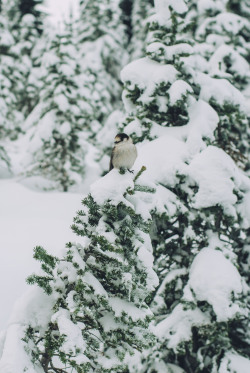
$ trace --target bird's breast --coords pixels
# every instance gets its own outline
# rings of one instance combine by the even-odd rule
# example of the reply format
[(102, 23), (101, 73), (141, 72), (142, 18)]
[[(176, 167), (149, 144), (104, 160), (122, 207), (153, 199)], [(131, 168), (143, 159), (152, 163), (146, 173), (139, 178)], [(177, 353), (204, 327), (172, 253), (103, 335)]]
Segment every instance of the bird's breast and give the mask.
[(130, 169), (133, 165), (136, 159), (137, 155), (137, 150), (134, 144), (121, 144), (121, 145), (117, 147), (116, 151), (114, 153), (112, 162), (114, 167), (116, 168), (120, 168), (122, 167)]

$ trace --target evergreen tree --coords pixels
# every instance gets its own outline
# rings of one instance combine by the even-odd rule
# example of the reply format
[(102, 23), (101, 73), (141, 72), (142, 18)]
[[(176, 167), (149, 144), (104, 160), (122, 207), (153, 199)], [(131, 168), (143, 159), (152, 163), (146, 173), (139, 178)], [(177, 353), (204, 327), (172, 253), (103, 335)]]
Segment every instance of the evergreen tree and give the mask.
[(35, 107), (39, 104), (40, 96), (40, 92), (43, 88), (44, 84), (45, 67), (43, 63), (43, 56), (47, 51), (56, 31), (48, 27), (39, 38), (39, 35), (33, 26), (35, 20), (32, 15), (28, 15), (22, 18), (25, 20), (26, 25), (23, 29), (23, 41), (27, 38), (27, 42), (20, 42), (16, 47), (26, 51), (26, 53), (20, 59), (19, 64), (24, 66), (22, 70), (22, 88), (19, 92), (20, 101), (20, 105), (21, 106), (26, 119)]
[(128, 48), (131, 60), (138, 58), (144, 55), (146, 46), (147, 25), (146, 21), (150, 14), (152, 10), (153, 4), (152, 0), (148, 1), (142, 0), (122, 0), (120, 4), (122, 11), (122, 20), (126, 27), (126, 31), (128, 35)]
[(132, 36), (130, 42), (129, 48), (130, 52), (131, 60), (141, 57), (145, 55), (146, 44), (147, 28), (147, 19), (151, 13), (153, 8), (153, 1), (138, 0), (134, 0), (131, 15)]
[(15, 57), (12, 52), (12, 49), (15, 44), (15, 41), (11, 32), (10, 33), (8, 22), (4, 13), (4, 11), (0, 16), (0, 40), (1, 44), (0, 49), (0, 77), (1, 87), (0, 110), (1, 123), (0, 124), (0, 138), (6, 138), (15, 139), (20, 131), (20, 123), (23, 119), (22, 114), (18, 111), (17, 104), (17, 99), (14, 91), (16, 83), (16, 79), (18, 80), (19, 75), (15, 68)]
[(6, 20), (9, 24), (9, 28), (13, 33), (13, 28), (18, 27), (18, 22), (20, 21), (21, 17), (18, 4), (18, 0), (9, 0), (11, 1), (4, 2), (3, 5), (3, 12), (6, 18)]
[(246, 17), (250, 15), (250, 6), (248, 1), (246, 0), (239, 0), (241, 1), (233, 0), (229, 0), (228, 3), (229, 9), (233, 12), (241, 16), (245, 16)]
[[(30, 2), (26, 1), (12, 0), (4, 3), (4, 12), (5, 18), (8, 23), (8, 28), (14, 40), (14, 42), (10, 50), (10, 52), (14, 60), (14, 67), (10, 76), (12, 81), (12, 92), (15, 96), (16, 100), (16, 109), (26, 117), (32, 110), (37, 102), (37, 98), (38, 94), (36, 89), (32, 96), (30, 94), (29, 85), (33, 78), (32, 76), (35, 70), (36, 62), (33, 56), (34, 50), (37, 50), (39, 45), (42, 43), (41, 35), (42, 31), (42, 23), (44, 19), (44, 15), (40, 11), (36, 10), (37, 5), (43, 2), (39, 0)], [(23, 119), (19, 124), (21, 128), (23, 126)]]
[[(210, 104), (218, 113), (220, 120), (215, 132), (215, 139), (214, 144), (224, 150), (243, 168), (248, 168), (249, 140), (249, 124), (247, 119), (245, 99), (237, 89), (225, 79), (217, 79), (196, 69), (194, 61), (189, 59), (196, 48), (188, 33), (189, 25), (185, 18), (178, 18), (173, 11), (171, 24), (163, 14), (160, 21), (155, 21), (153, 15), (150, 19), (148, 41), (146, 53), (149, 58), (140, 63), (135, 61), (131, 66), (131, 70), (140, 68), (142, 62), (150, 75), (154, 75), (154, 81), (149, 88), (146, 74), (143, 81), (140, 81), (140, 88), (136, 82), (129, 81), (130, 75), (126, 76), (129, 69), (123, 72), (122, 79), (125, 85), (124, 100), (128, 110), (131, 114), (123, 125), (127, 126), (129, 122), (131, 127), (138, 128), (135, 123), (139, 123), (138, 133), (133, 135), (134, 139), (142, 140), (146, 138), (151, 139), (161, 131), (159, 126), (178, 126), (187, 124), (189, 119), (188, 108), (192, 102), (191, 96), (202, 99)], [(160, 75), (154, 72), (156, 66), (155, 61), (162, 64)]]
[(130, 41), (131, 38), (133, 33), (132, 29), (131, 14), (132, 14), (133, 0), (121, 0), (120, 3), (120, 7), (122, 11), (121, 19), (126, 28), (126, 32)]
[(34, 66), (32, 55), (35, 46), (37, 51), (38, 39), (39, 35), (35, 27), (36, 20), (33, 15), (27, 14), (21, 17), (18, 7), (17, 1), (11, 1), (3, 3), (2, 19), (4, 23), (3, 27), (5, 30), (2, 35), (1, 52), (0, 56), (1, 60), (1, 79), (3, 80), (2, 87), (3, 98), (2, 111), (4, 118), (2, 124), (6, 136), (14, 141), (23, 131), (23, 125), (24, 119), (31, 111), (37, 101), (37, 86), (31, 97), (29, 93), (29, 83)]
[[(27, 281), (32, 284), (36, 283), (48, 296), (48, 302), (51, 308), (44, 317), (48, 321), (46, 327), (40, 328), (39, 311), (29, 321), (29, 326), (26, 328), (23, 345), (27, 353), (26, 360), (20, 361), (19, 372), (25, 372), (28, 368), (35, 372), (114, 372), (127, 372), (127, 359), (136, 351), (152, 345), (154, 338), (148, 327), (153, 316), (146, 302), (159, 280), (152, 268), (153, 260), (149, 235), (151, 220), (148, 210), (147, 194), (152, 193), (153, 189), (139, 184), (138, 179), (143, 169), (134, 178), (128, 173), (121, 175), (118, 170), (114, 170), (91, 186), (91, 193), (83, 201), (83, 208), (78, 213), (74, 221), (73, 229), (80, 238), (80, 243), (68, 243), (63, 259), (51, 256), (41, 247), (35, 248), (35, 258), (42, 263), (43, 275), (32, 275)], [(37, 303), (35, 298), (33, 304)]]
[(126, 50), (127, 44), (127, 39), (124, 25), (122, 23), (122, 13), (118, 1), (114, 0), (107, 0), (103, 1), (97, 0), (92, 1), (88, 0), (80, 0), (80, 15), (78, 25), (78, 43), (80, 51), (80, 57), (82, 72), (85, 77), (86, 83), (89, 87), (91, 93), (90, 97), (92, 106), (95, 107), (94, 115), (89, 123), (92, 130), (92, 141), (94, 141), (97, 133), (103, 126), (105, 121), (112, 111), (120, 107), (121, 87), (119, 74), (121, 69), (127, 62), (128, 58), (128, 54)]
[[(198, 6), (194, 3), (197, 20), (193, 35), (198, 42), (196, 46), (196, 54), (202, 56), (206, 62), (203, 64), (199, 58), (200, 65), (213, 77), (226, 79), (231, 82), (234, 86), (242, 91), (249, 84), (250, 74), (250, 52), (248, 40), (250, 33), (250, 23), (246, 14), (239, 9), (248, 9), (244, 6), (245, 1), (238, 1), (238, 7), (235, 7), (234, 1), (226, 1), (222, 3), (220, 1), (216, 1)], [(240, 161), (247, 170), (250, 164), (247, 160), (249, 156), (249, 119), (247, 124), (246, 116), (240, 107), (233, 107), (229, 100), (222, 105), (214, 102), (210, 102), (220, 114), (220, 123), (218, 127), (217, 134), (218, 142), (221, 147), (240, 164)], [(228, 137), (223, 134), (223, 127), (231, 127), (231, 133)]]
[[(193, 30), (192, 37), (198, 42), (195, 47), (195, 53), (192, 59), (196, 69), (208, 72), (210, 76), (214, 77), (227, 79), (236, 87), (242, 91), (248, 87), (250, 77), (249, 38), (250, 33), (249, 10), (249, 4), (244, 0), (236, 2), (228, 0), (224, 2), (219, 1), (207, 2), (191, 2), (190, 6), (191, 10), (188, 14), (187, 19), (193, 23)], [(250, 122), (248, 117), (248, 125), (245, 119), (237, 108), (232, 108), (229, 102), (221, 107), (215, 108), (220, 114), (221, 120), (218, 129), (218, 141), (222, 148), (240, 164), (247, 170), (249, 169), (249, 132), (248, 128)], [(225, 125), (231, 127), (232, 131), (230, 136), (225, 137), (221, 130)]]
[(81, 78), (79, 65), (77, 62), (77, 51), (72, 38), (70, 30), (66, 30), (61, 34), (57, 34), (51, 42), (44, 54), (42, 63), (43, 73), (43, 87), (40, 92), (39, 105), (40, 116), (37, 119), (32, 112), (31, 117), (35, 119), (32, 127), (28, 133), (31, 142), (30, 144), (32, 155), (27, 175), (41, 175), (54, 182), (54, 188), (59, 188), (66, 192), (70, 186), (81, 181), (84, 175), (84, 157), (87, 147), (86, 139), (88, 134), (86, 124), (94, 109), (92, 109), (81, 93), (85, 83)]
[[(188, 10), (184, 1), (155, 1), (156, 13), (149, 20), (149, 29), (147, 57), (134, 61), (123, 69), (121, 76), (125, 84), (124, 99), (127, 116), (122, 126), (137, 141), (144, 141), (140, 149), (141, 158), (146, 164), (152, 180), (157, 182), (157, 200), (152, 204), (153, 224), (151, 236), (155, 260), (155, 269), (161, 281), (150, 307), (157, 317), (155, 332), (160, 341), (153, 350), (145, 352), (140, 368), (133, 367), (134, 372), (172, 372), (171, 364), (177, 364), (188, 373), (198, 372), (202, 373), (221, 372), (225, 366), (233, 368), (235, 360), (248, 361), (244, 356), (249, 357), (249, 339), (246, 326), (249, 322), (248, 307), (248, 279), (246, 272), (249, 268), (244, 242), (246, 237), (245, 214), (242, 207), (246, 205), (247, 193), (250, 187), (249, 180), (236, 166), (233, 160), (217, 145), (221, 146), (219, 134), (227, 141), (233, 134), (231, 125), (247, 125), (242, 105), (244, 98), (237, 89), (224, 80), (212, 78), (208, 75), (194, 70), (188, 62), (188, 56), (193, 50), (188, 33), (185, 15)], [(238, 117), (238, 123), (234, 123), (233, 116)], [(235, 145), (240, 146), (240, 142), (236, 140)]]
[[(174, 20), (173, 25), (166, 24), (168, 19), (166, 16), (162, 15), (161, 24), (155, 21), (155, 16), (149, 17), (148, 45), (146, 49), (146, 53), (148, 57), (133, 62), (124, 69), (121, 75), (125, 88), (123, 96), (125, 107), (129, 114), (124, 124), (132, 134), (135, 141), (141, 141), (145, 139), (152, 139), (157, 136), (157, 132), (161, 127), (176, 126), (181, 126), (187, 124), (188, 120), (188, 108), (191, 104), (190, 97), (193, 90), (192, 86), (182, 79), (181, 74), (178, 70), (183, 68), (180, 58), (184, 56), (189, 55), (193, 52), (190, 42), (188, 43), (183, 32), (184, 23)], [(175, 93), (178, 88), (178, 94)], [(165, 44), (169, 44), (167, 48)]]
[(22, 112), (25, 118), (30, 114), (34, 107), (37, 102), (38, 96), (37, 87), (36, 85), (36, 90), (31, 96), (30, 91), (30, 81), (32, 81), (36, 62), (34, 56), (33, 58), (34, 50), (38, 48), (38, 44), (43, 43), (39, 39), (39, 34), (35, 27), (36, 19), (32, 14), (28, 14), (23, 16), (19, 24), (18, 37), (15, 41), (15, 45), (12, 47), (11, 51), (15, 59), (16, 68), (15, 77), (14, 93), (16, 97), (17, 103), (17, 109)]
[(8, 18), (10, 25), (11, 29), (15, 34), (18, 39), (18, 34), (21, 28), (20, 23), (21, 19), (27, 14), (35, 16), (35, 27), (37, 32), (42, 33), (43, 25), (44, 14), (39, 10), (38, 5), (43, 4), (43, 0), (10, 0), (4, 4), (5, 12)]
[(207, 2), (207, 3), (191, 2), (190, 6), (191, 10), (187, 15), (188, 21), (192, 23), (192, 37), (198, 42), (195, 52), (199, 58), (199, 69), (202, 69), (214, 77), (226, 78), (238, 88), (242, 90), (249, 83), (249, 66), (250, 58), (248, 41), (250, 32), (250, 23), (246, 14), (242, 9), (248, 10), (244, 7), (245, 1), (238, 1), (236, 6), (234, 1), (227, 1), (222, 2), (220, 1)]
[(38, 8), (39, 5), (43, 4), (43, 0), (19, 0), (19, 9), (22, 17), (27, 14), (32, 14), (35, 18), (35, 24), (36, 30), (40, 33), (42, 32), (43, 28), (43, 20), (44, 16), (40, 10)]
[(0, 143), (0, 178), (4, 172), (5, 175), (6, 170), (6, 168), (9, 172), (11, 168), (10, 160), (7, 153), (6, 152), (5, 147), (1, 145), (1, 141)]

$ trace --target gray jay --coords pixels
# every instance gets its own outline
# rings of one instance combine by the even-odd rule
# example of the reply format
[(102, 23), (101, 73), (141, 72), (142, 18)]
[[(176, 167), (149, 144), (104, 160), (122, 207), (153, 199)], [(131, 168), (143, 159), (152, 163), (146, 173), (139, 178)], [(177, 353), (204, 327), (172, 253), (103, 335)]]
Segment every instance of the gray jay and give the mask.
[(123, 133), (118, 133), (120, 134), (117, 134), (114, 141), (115, 145), (112, 150), (112, 152), (110, 162), (110, 167), (109, 171), (113, 169), (114, 168), (118, 168), (118, 169), (122, 168), (127, 169), (130, 171), (130, 169), (133, 165), (137, 157), (137, 150), (132, 140), (127, 134)]

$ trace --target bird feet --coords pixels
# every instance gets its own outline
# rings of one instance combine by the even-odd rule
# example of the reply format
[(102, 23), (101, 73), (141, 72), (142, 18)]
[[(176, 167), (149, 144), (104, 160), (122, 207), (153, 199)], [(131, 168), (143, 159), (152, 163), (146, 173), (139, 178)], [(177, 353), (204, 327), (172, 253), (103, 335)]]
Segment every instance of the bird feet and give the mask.
[(124, 174), (126, 173), (126, 170), (133, 174), (134, 172), (134, 170), (127, 169), (127, 168), (122, 167), (119, 169), (119, 173), (123, 175)]

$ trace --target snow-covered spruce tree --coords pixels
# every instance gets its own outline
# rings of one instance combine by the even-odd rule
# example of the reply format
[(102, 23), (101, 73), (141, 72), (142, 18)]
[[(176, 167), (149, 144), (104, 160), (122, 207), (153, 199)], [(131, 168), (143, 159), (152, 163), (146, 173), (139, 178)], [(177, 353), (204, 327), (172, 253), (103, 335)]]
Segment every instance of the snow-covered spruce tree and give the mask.
[(0, 18), (0, 85), (1, 89), (0, 106), (0, 177), (5, 170), (10, 168), (10, 161), (7, 153), (5, 147), (6, 139), (15, 139), (17, 135), (19, 129), (17, 124), (20, 117), (16, 110), (16, 99), (15, 95), (11, 91), (12, 83), (10, 79), (11, 68), (14, 64), (13, 57), (10, 53), (10, 47), (14, 44), (14, 40), (8, 28), (8, 23), (2, 8), (2, 4), (1, 3)]
[[(35, 46), (40, 43), (39, 39), (40, 35), (36, 28), (37, 18), (32, 14), (22, 14), (19, 8), (19, 3), (16, 1), (4, 2), (3, 12), (7, 25), (13, 41), (11, 46), (9, 46), (8, 55), (12, 57), (12, 61), (9, 62), (6, 74), (11, 83), (10, 91), (10, 95), (14, 95), (15, 99), (15, 111), (18, 111), (25, 117), (30, 113), (34, 106), (34, 101), (36, 103), (37, 93), (31, 97), (29, 93), (29, 80), (33, 70), (34, 61), (31, 55)], [(22, 128), (24, 118), (18, 118), (18, 125)], [(14, 111), (11, 107), (10, 112)]]
[(30, 165), (27, 172), (28, 176), (35, 175), (40, 175), (50, 180), (54, 183), (54, 188), (58, 188), (66, 192), (69, 187), (82, 179), (84, 175), (84, 157), (87, 147), (86, 141), (87, 135), (87, 122), (93, 115), (93, 110), (90, 106), (82, 93), (84, 83), (81, 79), (80, 74), (80, 68), (77, 62), (77, 53), (70, 30), (65, 30), (63, 33), (55, 35), (43, 56), (42, 66), (43, 76), (43, 87), (40, 92), (38, 112), (41, 114), (36, 118), (36, 113), (31, 113), (31, 119), (34, 118), (34, 123), (27, 135), (30, 139), (30, 151), (32, 156), (30, 160)]
[[(37, 68), (41, 66), (37, 59), (42, 55), (38, 56), (38, 50), (40, 53), (43, 48), (42, 44), (47, 42), (48, 26), (43, 34), (43, 23), (45, 19), (45, 14), (38, 7), (43, 4), (43, 0), (16, 0), (16, 4), (13, 9), (13, 12), (19, 17), (13, 25), (12, 28), (15, 41), (15, 45), (12, 49), (16, 57), (16, 63), (17, 71), (19, 71), (20, 77), (16, 82), (16, 93), (19, 107), (26, 118), (37, 104), (39, 92), (41, 86), (37, 78), (38, 72)], [(35, 81), (36, 85), (36, 89), (32, 89)]]
[(246, 16), (246, 17), (250, 15), (250, 5), (248, 1), (246, 0), (239, 0), (241, 1), (235, 0), (229, 0), (228, 3), (231, 11), (241, 16)]
[(9, 28), (12, 32), (13, 28), (14, 27), (18, 27), (18, 21), (20, 20), (21, 16), (19, 9), (19, 5), (18, 0), (9, 0), (8, 2), (4, 1), (2, 5), (2, 12), (6, 18), (9, 24)]
[(120, 7), (122, 11), (121, 18), (122, 23), (125, 25), (126, 29), (126, 33), (128, 37), (128, 40), (130, 40), (132, 36), (133, 32), (132, 31), (132, 26), (131, 17), (132, 9), (134, 1), (132, 0), (121, 0), (120, 3)]
[(1, 86), (0, 109), (0, 138), (6, 137), (10, 139), (15, 139), (20, 131), (20, 124), (23, 119), (22, 114), (18, 111), (17, 106), (17, 98), (14, 91), (15, 83), (15, 79), (17, 76), (15, 66), (15, 56), (12, 52), (12, 48), (15, 43), (13, 36), (9, 29), (8, 21), (4, 12), (0, 16), (0, 44), (1, 42), (0, 51), (0, 80)]
[(0, 178), (4, 175), (6, 175), (6, 171), (10, 171), (11, 170), (11, 166), (9, 157), (6, 151), (4, 146), (2, 144), (0, 140)]
[(132, 31), (131, 39), (129, 44), (129, 48), (131, 59), (139, 58), (145, 55), (146, 43), (147, 27), (147, 23), (146, 21), (152, 11), (153, 5), (153, 1), (138, 0), (134, 0), (133, 3), (131, 15), (131, 33)]
[(196, 53), (204, 58), (205, 62), (200, 64), (200, 68), (206, 69), (211, 76), (225, 78), (232, 82), (238, 88), (242, 90), (248, 83), (250, 78), (249, 66), (250, 58), (249, 36), (250, 34), (250, 22), (248, 18), (245, 14), (240, 12), (240, 4), (246, 3), (244, 0), (238, 2), (238, 9), (236, 9), (232, 1), (228, 1), (198, 2), (191, 2), (191, 10), (188, 18), (192, 20), (193, 24), (193, 36), (198, 43), (196, 47)]
[[(234, 14), (235, 8), (233, 1), (219, 1), (194, 3), (197, 20), (193, 35), (196, 41), (194, 61), (198, 58), (195, 64), (197, 68), (207, 72), (212, 77), (226, 79), (236, 87), (242, 91), (250, 82), (250, 47), (248, 42), (250, 33), (250, 22), (247, 15), (240, 11), (246, 1), (238, 1), (238, 11)], [(219, 114), (220, 118), (220, 122), (217, 131), (218, 144), (239, 164), (248, 169), (250, 164), (247, 160), (249, 157), (249, 121), (247, 122), (245, 113), (240, 104), (234, 105), (228, 100), (222, 104), (217, 100), (210, 98), (211, 104)], [(228, 127), (227, 137), (224, 134), (223, 127)]]
[(127, 43), (127, 38), (124, 25), (121, 20), (122, 16), (120, 5), (118, 0), (107, 0), (103, 1), (97, 0), (80, 0), (80, 15), (78, 23), (78, 43), (80, 54), (79, 59), (83, 76), (85, 81), (89, 88), (90, 92), (89, 96), (91, 104), (95, 108), (94, 115), (89, 122), (92, 133), (93, 141), (96, 135), (103, 125), (108, 116), (116, 109), (120, 109), (121, 103), (120, 99), (122, 88), (119, 75), (121, 68), (128, 62), (128, 52), (126, 51)]
[(34, 49), (38, 47), (37, 44), (41, 44), (40, 38), (41, 36), (36, 28), (36, 19), (34, 15), (30, 14), (26, 14), (19, 20), (19, 28), (13, 32), (15, 40), (15, 45), (10, 49), (15, 58), (15, 67), (16, 65), (14, 84), (13, 91), (16, 97), (17, 103), (17, 109), (22, 112), (25, 118), (30, 114), (36, 104), (39, 93), (38, 89), (39, 85), (36, 87), (36, 91), (31, 95), (31, 90), (30, 85), (33, 79), (33, 75), (35, 71), (35, 57), (33, 57)]
[[(193, 37), (198, 42), (195, 47), (195, 52), (192, 58), (196, 69), (208, 72), (210, 76), (215, 77), (224, 78), (231, 82), (234, 86), (242, 91), (248, 87), (250, 80), (250, 49), (248, 40), (250, 35), (249, 4), (244, 0), (238, 2), (226, 0), (225, 1), (201, 2), (193, 2), (188, 17), (193, 19)], [(228, 101), (221, 107), (215, 108), (220, 114), (221, 121), (218, 127), (218, 140), (224, 150), (239, 163), (242, 162), (244, 168), (249, 169), (249, 163), (247, 160), (249, 156), (249, 117), (247, 123), (244, 117), (237, 108), (233, 108)], [(232, 128), (232, 133), (228, 138), (223, 136), (221, 129), (226, 125)]]
[[(178, 370), (170, 364), (177, 364), (188, 373), (198, 372), (207, 373), (240, 371), (243, 365), (249, 369), (249, 339), (246, 326), (249, 322), (248, 307), (248, 277), (245, 272), (249, 269), (244, 243), (250, 219), (246, 212), (247, 196), (250, 189), (249, 179), (237, 167), (234, 162), (214, 141), (217, 128), (221, 122), (221, 113), (214, 110), (228, 100), (235, 109), (244, 99), (240, 92), (227, 82), (193, 70), (186, 56), (193, 51), (185, 39), (183, 18), (187, 9), (184, 1), (155, 1), (156, 14), (150, 18), (150, 43), (147, 48), (147, 57), (133, 62), (123, 69), (121, 76), (125, 84), (124, 103), (128, 115), (124, 123), (125, 130), (138, 141), (147, 140), (140, 147), (138, 162), (146, 164), (150, 178), (158, 184), (155, 201), (152, 205), (153, 224), (151, 235), (155, 259), (155, 268), (160, 280), (160, 285), (151, 304), (157, 320), (155, 331), (159, 338), (159, 344), (150, 352), (146, 352), (142, 366), (133, 368), (134, 372), (168, 372)], [(228, 135), (229, 128), (225, 125), (224, 134)]]
[[(91, 192), (82, 202), (83, 206), (74, 220), (73, 230), (79, 236), (78, 243), (69, 243), (62, 259), (51, 256), (41, 247), (35, 248), (35, 258), (42, 263), (43, 274), (30, 276), (27, 282), (37, 284), (46, 293), (50, 307), (42, 317), (47, 323), (43, 326), (38, 314), (32, 310), (32, 302), (29, 302), (28, 314), (33, 313), (33, 317), (29, 318), (22, 344), (27, 353), (20, 363), (18, 372), (74, 373), (87, 372), (113, 373), (127, 372), (127, 361), (134, 352), (149, 347), (154, 341), (149, 325), (153, 315), (146, 303), (158, 282), (157, 276), (153, 270), (153, 259), (149, 233), (151, 219), (148, 209), (148, 202), (153, 189), (148, 186), (140, 185), (138, 178), (143, 170), (139, 171), (134, 179), (129, 172), (122, 175), (115, 169), (92, 185)], [(7, 345), (0, 364), (0, 371), (14, 372), (15, 357), (13, 354), (13, 361), (7, 361), (8, 353)], [(36, 299), (33, 299), (33, 306), (36, 310)]]
[[(34, 27), (35, 20), (33, 15), (28, 15), (23, 17), (22, 22), (25, 22), (26, 26), (23, 30), (23, 41), (20, 41), (17, 47), (25, 50), (26, 54), (22, 57), (24, 66), (22, 70), (22, 74), (24, 79), (23, 87), (25, 91), (23, 94), (21, 101), (23, 105), (22, 110), (26, 119), (33, 110), (39, 104), (40, 96), (40, 92), (44, 87), (44, 78), (46, 66), (43, 63), (43, 56), (48, 50), (48, 46), (50, 45), (55, 33), (55, 31), (49, 23), (46, 25), (46, 29), (41, 36), (38, 34)], [(23, 42), (27, 37), (27, 43)], [(24, 126), (24, 130), (26, 130), (26, 123)]]
[(44, 0), (19, 0), (19, 9), (22, 17), (26, 15), (26, 14), (30, 14), (34, 16), (35, 18), (35, 27), (37, 31), (41, 34), (43, 29), (43, 24), (44, 14), (39, 10), (39, 6), (43, 4), (44, 2)]
[(155, 21), (154, 16), (149, 18), (148, 45), (146, 49), (146, 53), (148, 57), (137, 60), (128, 65), (122, 72), (121, 77), (124, 84), (123, 98), (126, 111), (130, 114), (126, 119), (124, 124), (130, 132), (135, 141), (141, 141), (145, 139), (154, 139), (158, 134), (162, 127), (185, 125), (188, 121), (188, 114), (189, 98), (193, 90), (192, 86), (182, 79), (180, 70), (181, 66), (180, 58), (191, 54), (193, 50), (191, 46), (187, 41), (183, 32), (184, 24), (176, 21), (170, 22), (164, 13), (162, 16), (161, 25)]
[[(125, 125), (132, 122), (130, 126), (134, 126), (134, 116), (142, 126), (139, 134), (134, 134), (134, 138), (140, 140), (147, 138), (152, 139), (156, 135), (154, 123), (164, 126), (177, 126), (186, 124), (188, 120), (189, 97), (191, 92), (196, 98), (200, 98), (209, 103), (218, 113), (220, 120), (215, 132), (215, 144), (224, 150), (243, 168), (248, 167), (249, 141), (249, 124), (247, 118), (245, 100), (240, 91), (225, 79), (217, 79), (197, 69), (195, 61), (198, 57), (194, 54), (195, 48), (188, 32), (190, 25), (184, 17), (180, 20), (173, 11), (171, 22), (166, 20), (162, 14), (160, 24), (154, 21), (154, 17), (150, 17), (147, 54), (150, 59), (150, 72), (154, 77), (154, 84), (149, 86), (146, 74), (143, 83), (141, 80), (139, 85), (135, 78), (131, 83), (124, 73), (122, 79), (125, 84), (124, 99), (129, 112), (133, 112), (132, 118), (127, 118)], [(141, 63), (149, 66), (148, 59), (132, 64), (130, 69), (141, 69)], [(155, 71), (155, 62), (160, 62), (162, 71), (161, 76)], [(163, 70), (167, 73), (164, 78)], [(144, 67), (149, 71), (149, 67)]]
[(35, 25), (36, 31), (40, 33), (42, 32), (44, 15), (42, 11), (39, 9), (39, 5), (43, 4), (44, 0), (10, 0), (3, 3), (3, 8), (5, 9), (5, 13), (9, 19), (10, 25), (12, 31), (16, 31), (16, 35), (18, 38), (18, 32), (21, 28), (20, 23), (22, 17), (28, 14), (34, 16), (36, 20)]
[(146, 31), (147, 27), (146, 20), (150, 14), (153, 7), (153, 0), (148, 1), (142, 0), (120, 0), (120, 7), (122, 11), (121, 19), (126, 28), (126, 33), (128, 37), (128, 48), (130, 60), (141, 57), (145, 53), (146, 39)]

